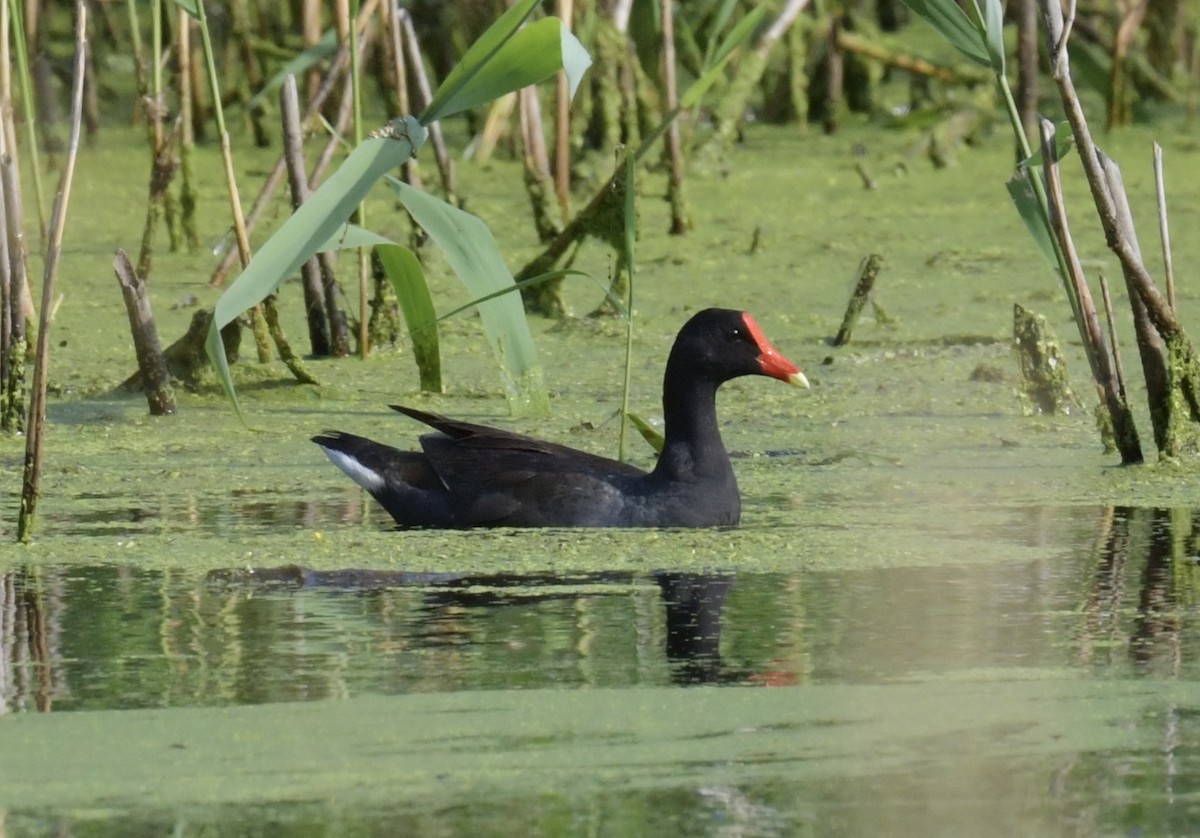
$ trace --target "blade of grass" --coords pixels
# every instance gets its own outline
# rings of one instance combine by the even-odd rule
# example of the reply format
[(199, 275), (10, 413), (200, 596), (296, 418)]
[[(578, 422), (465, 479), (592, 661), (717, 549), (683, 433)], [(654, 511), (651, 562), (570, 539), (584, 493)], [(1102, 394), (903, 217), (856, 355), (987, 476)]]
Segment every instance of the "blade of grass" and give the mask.
[(443, 392), (439, 338), (436, 326), (438, 320), (425, 276), (419, 261), (410, 249), (397, 244), (378, 245), (375, 249), (385, 274), (394, 290), (408, 329), (418, 370), (421, 390), (428, 392)]
[(23, 12), (21, 0), (8, 0), (11, 17), (12, 41), (16, 51), (16, 66), (28, 143), (26, 149), (30, 157), (30, 170), (33, 178), (35, 203), (38, 215), (40, 240), (44, 243), (47, 236), (47, 223), (44, 196), (44, 187), (41, 175), (44, 166), (40, 163), (39, 144), (36, 134), (37, 119), (35, 113), (36, 100), (33, 94)]
[(48, 245), (43, 274), (43, 288), (34, 367), (23, 474), (22, 494), (18, 520), (17, 539), (27, 543), (31, 536), (40, 488), (45, 433), (49, 354), (49, 338), (54, 292), (80, 140), (83, 103), (84, 75), (88, 45), (87, 32), (87, 3), (83, 0), (77, 0), (76, 9), (75, 53), (70, 134), (67, 155), (52, 213)]
[[(402, 182), (391, 179), (392, 187), (398, 191), (401, 202), (417, 224), (423, 228), (445, 254), (454, 272), (475, 297), (480, 298), (512, 287), (514, 282), (491, 232), (480, 219)], [(479, 311), (487, 338), (505, 377), (505, 394), (513, 413), (542, 412), (548, 409), (548, 398), (544, 389), (541, 369), (522, 303), (518, 295), (502, 294), (479, 304)]]
[(525, 0), (510, 9), (476, 42), (446, 79), (420, 118), (423, 125), (496, 99), (510, 92), (548, 79), (561, 70), (567, 73), (572, 96), (591, 61), (585, 49), (557, 18), (545, 18), (523, 28), (519, 27), (538, 4), (538, 0)]
[[(984, 33), (954, 0), (904, 0), (909, 7), (935, 29), (951, 44), (971, 60), (989, 68), (992, 64)], [(974, 0), (967, 0), (973, 4)]]
[(286, 220), (282, 226), (259, 250), (246, 268), (218, 300), (206, 344), (207, 353), (217, 370), (218, 377), (239, 416), (242, 416), (219, 331), (243, 312), (260, 302), (298, 269), (304, 262), (343, 230), (343, 226), (361, 200), (381, 177), (407, 160), (426, 138), (425, 129), (411, 117), (402, 117), (397, 123), (394, 137), (369, 139), (352, 151), (343, 164)]

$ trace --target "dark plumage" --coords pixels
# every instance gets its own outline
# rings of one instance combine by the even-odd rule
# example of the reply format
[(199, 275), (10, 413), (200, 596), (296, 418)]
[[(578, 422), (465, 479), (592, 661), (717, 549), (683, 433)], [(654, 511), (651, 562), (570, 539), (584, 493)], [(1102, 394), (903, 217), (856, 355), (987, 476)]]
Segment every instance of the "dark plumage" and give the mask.
[(715, 404), (717, 387), (731, 378), (754, 374), (770, 376), (799, 386), (809, 386), (802, 373), (769, 343), (750, 314), (724, 309), (706, 309), (693, 316), (680, 330), (667, 361), (663, 387), (664, 448), (651, 473), (623, 463), (534, 438), (401, 406), (392, 408), (431, 427), (435, 432), (420, 436), (421, 451), (404, 451), (343, 432), (327, 432), (312, 438), (338, 467), (375, 497), (402, 527), (460, 528), (489, 526), (618, 527), (700, 527), (737, 525), (740, 515), (740, 496), (731, 463), (719, 435)]

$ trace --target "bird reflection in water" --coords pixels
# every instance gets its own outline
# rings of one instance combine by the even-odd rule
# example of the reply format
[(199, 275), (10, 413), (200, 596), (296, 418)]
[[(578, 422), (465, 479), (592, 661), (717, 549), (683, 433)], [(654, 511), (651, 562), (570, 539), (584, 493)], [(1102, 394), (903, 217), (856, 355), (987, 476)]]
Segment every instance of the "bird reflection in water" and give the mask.
[[(290, 565), (274, 568), (213, 571), (208, 577), (213, 583), (325, 590), (333, 594), (362, 594), (402, 588), (419, 588), (425, 590), (428, 609), (469, 608), (498, 608), (543, 602), (625, 594), (642, 579), (630, 573), (484, 575), (396, 572), (350, 569), (325, 571)], [(732, 574), (660, 573), (653, 575), (666, 610), (665, 652), (673, 682), (681, 685), (748, 682), (750, 675), (727, 668), (719, 650), (724, 605), (736, 578)]]

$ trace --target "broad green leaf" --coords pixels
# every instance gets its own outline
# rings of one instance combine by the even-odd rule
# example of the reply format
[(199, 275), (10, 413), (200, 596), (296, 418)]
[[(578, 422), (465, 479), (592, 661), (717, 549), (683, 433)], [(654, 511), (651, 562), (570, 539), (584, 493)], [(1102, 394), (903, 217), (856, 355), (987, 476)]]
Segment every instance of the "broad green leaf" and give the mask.
[(443, 81), (433, 99), (421, 117), (422, 124), (427, 125), (449, 113), (449, 103), (461, 90), (469, 85), (473, 77), (479, 73), (490, 60), (515, 34), (540, 3), (540, 0), (521, 0), (514, 4), (477, 39)]
[(408, 248), (395, 244), (384, 244), (375, 248), (384, 272), (396, 293), (399, 305), (408, 327), (422, 391), (443, 393), (439, 339), (436, 325), (437, 317), (423, 270), (417, 257)]
[(976, 24), (968, 17), (955, 0), (903, 0), (911, 9), (931, 25), (950, 43), (970, 59), (987, 68), (992, 66), (984, 35)]
[(222, 328), (272, 293), (323, 245), (338, 234), (347, 220), (372, 187), (384, 174), (405, 162), (425, 140), (426, 130), (413, 118), (408, 116), (392, 121), (392, 137), (369, 139), (353, 150), (343, 163), (284, 223), (259, 250), (245, 269), (217, 301), (206, 345), (207, 352), (236, 411), (242, 416), (220, 335)]
[(545, 18), (522, 29), (521, 25), (539, 4), (539, 0), (524, 0), (511, 8), (476, 41), (444, 81), (420, 120), (423, 125), (491, 101), (511, 92), (547, 79), (561, 69), (566, 71), (572, 96), (591, 61), (585, 49), (557, 18)]
[(1001, 0), (971, 0), (975, 2), (982, 2), (984, 6), (983, 18), (985, 29), (986, 43), (991, 62), (992, 69), (1001, 74), (1005, 73), (1006, 58), (1003, 31), (1003, 9)]
[(338, 45), (336, 31), (332, 29), (325, 32), (319, 42), (300, 53), (284, 65), (247, 103), (247, 108), (252, 109), (274, 92), (283, 84), (288, 75), (300, 75), (337, 51)]
[[(453, 270), (474, 297), (481, 298), (512, 286), (514, 282), (489, 229), (480, 219), (430, 195), (394, 179), (389, 179), (404, 206), (417, 224), (422, 227), (445, 254)], [(534, 343), (519, 295), (505, 294), (480, 303), (479, 310), (485, 333), (505, 377), (505, 392), (512, 413), (543, 412), (548, 409), (548, 401)]]
[[(1042, 213), (1031, 182), (1032, 172), (1027, 165), (1021, 164), (1006, 183), (1007, 189), (1025, 226), (1043, 254), (1057, 271), (1058, 261), (1052, 234)], [(1043, 177), (1038, 169), (1036, 177)]]

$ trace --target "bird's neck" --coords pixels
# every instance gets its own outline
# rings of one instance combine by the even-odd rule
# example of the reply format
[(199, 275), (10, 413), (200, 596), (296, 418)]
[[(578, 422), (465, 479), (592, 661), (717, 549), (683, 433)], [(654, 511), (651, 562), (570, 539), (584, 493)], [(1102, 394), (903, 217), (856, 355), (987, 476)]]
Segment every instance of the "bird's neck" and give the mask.
[(670, 362), (664, 382), (663, 405), (665, 426), (664, 431), (664, 446), (654, 472), (663, 477), (724, 477), (731, 472), (731, 465), (720, 435), (716, 412), (716, 395), (718, 384), (710, 380), (693, 376), (672, 376)]

